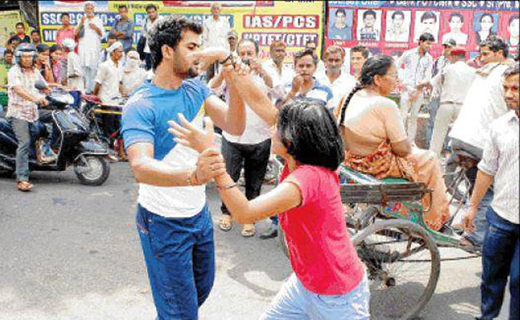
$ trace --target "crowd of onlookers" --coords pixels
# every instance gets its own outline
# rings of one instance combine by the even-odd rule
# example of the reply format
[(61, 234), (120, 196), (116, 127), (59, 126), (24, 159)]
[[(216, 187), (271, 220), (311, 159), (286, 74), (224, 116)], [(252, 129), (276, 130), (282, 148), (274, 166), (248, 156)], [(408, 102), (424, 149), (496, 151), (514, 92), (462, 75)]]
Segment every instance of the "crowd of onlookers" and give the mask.
[[(48, 83), (62, 86), (68, 90), (97, 95), (104, 104), (117, 103), (119, 98), (126, 97), (134, 90), (143, 83), (147, 76), (146, 70), (150, 70), (150, 64), (146, 62), (146, 66), (140, 61), (150, 61), (144, 47), (144, 52), (138, 53), (133, 42), (134, 24), (128, 16), (128, 8), (125, 4), (118, 7), (119, 17), (113, 24), (109, 32), (105, 32), (105, 27), (99, 17), (95, 13), (95, 2), (89, 1), (84, 4), (84, 14), (76, 27), (70, 24), (70, 15), (66, 12), (61, 14), (61, 28), (57, 29), (55, 45), (41, 44), (40, 31), (34, 30), (27, 36), (25, 24), (19, 21), (16, 26), (16, 34), (9, 38), (6, 44), (0, 69), (0, 82), (3, 92), (7, 92), (7, 73), (15, 63), (16, 48), (23, 43), (30, 44), (36, 53), (34, 64)], [(148, 14), (147, 26), (158, 18), (156, 5), (150, 4), (146, 9)], [(146, 42), (146, 26), (142, 38)]]
[[(121, 98), (127, 97), (147, 79), (153, 76), (151, 53), (147, 37), (154, 24), (161, 19), (157, 6), (149, 4), (145, 7), (146, 15), (137, 43), (133, 42), (134, 23), (128, 15), (128, 7), (123, 4), (118, 7), (118, 16), (108, 33), (95, 11), (95, 2), (89, 1), (84, 4), (84, 14), (75, 26), (71, 25), (70, 16), (67, 12), (61, 13), (61, 25), (56, 34), (56, 43), (50, 46), (42, 43), (39, 30), (32, 30), (29, 36), (22, 21), (16, 24), (16, 33), (7, 41), (0, 66), (1, 104), (7, 107), (7, 74), (16, 61), (15, 53), (18, 46), (28, 44), (36, 50), (34, 65), (47, 83), (62, 86), (73, 93), (78, 104), (81, 93), (96, 95), (103, 104), (121, 104)], [(354, 88), (359, 83), (362, 67), (371, 54), (367, 47), (360, 45), (350, 48), (348, 58), (344, 49), (334, 45), (324, 48), (321, 60), (317, 54), (317, 43), (310, 41), (288, 64), (287, 44), (282, 41), (271, 41), (269, 48), (269, 60), (261, 62), (259, 58), (259, 45), (253, 40), (242, 38), (230, 26), (228, 19), (221, 14), (220, 3), (213, 3), (210, 10), (211, 14), (203, 23), (202, 48), (220, 47), (232, 52), (250, 67), (259, 85), (278, 107), (299, 96), (320, 100), (331, 110), (335, 109)], [(467, 60), (467, 52), (453, 39), (444, 39), (442, 55), (436, 59), (429, 53), (435, 40), (432, 34), (425, 33), (419, 38), (418, 46), (395, 58), (399, 83), (393, 94), (400, 95), (399, 107), (407, 129), (408, 138), (415, 144), (419, 111), (426, 105), (429, 115), (426, 131), (425, 147), (440, 157), (445, 149), (448, 131), (455, 120), (462, 105), (467, 91), (475, 78), (475, 70), (487, 63), (482, 54), (475, 59)], [(247, 130), (239, 138), (223, 132), (223, 147), (228, 160), (227, 166), (238, 179), (244, 169), (248, 197), (253, 198), (259, 195), (269, 159), (270, 150), (269, 127), (248, 108)], [(227, 99), (226, 85), (218, 63), (214, 63), (201, 76), (213, 91), (223, 99)], [(494, 46), (490, 51), (504, 49), (503, 62), (508, 62), (507, 49), (500, 46), (508, 46), (496, 36), (492, 35)], [(233, 225), (224, 205), (220, 226), (222, 230), (229, 230)], [(241, 233), (245, 236), (255, 235), (254, 225), (246, 225)], [(276, 234), (276, 229), (272, 228), (263, 236), (270, 237)]]
[[(269, 59), (261, 62), (259, 44), (251, 39), (241, 38), (221, 13), (220, 3), (212, 3), (210, 16), (203, 22), (201, 48), (223, 48), (230, 52), (228, 59), (210, 65), (205, 72), (192, 74), (205, 80), (212, 91), (226, 101), (231, 100), (233, 85), (227, 86), (223, 65), (238, 59), (249, 68), (256, 88), (261, 90), (278, 109), (298, 99), (310, 99), (328, 108), (337, 118), (347, 150), (344, 164), (358, 171), (372, 174), (378, 178), (401, 177), (423, 182), (433, 191), (425, 221), (431, 229), (443, 232), (451, 218), (440, 164), (445, 155), (446, 140), (451, 140), (452, 154), (463, 151), (477, 161), (484, 159), (470, 177), (473, 207), (470, 218), (466, 218), (461, 246), (482, 247), (487, 229), (485, 213), (495, 191), (488, 184), (480, 183), (476, 175), (502, 177), (494, 204), (491, 224), (518, 225), (518, 219), (511, 216), (509, 209), (518, 205), (518, 198), (511, 200), (504, 187), (510, 182), (497, 168), (508, 164), (496, 163), (496, 156), (483, 148), (483, 141), (499, 129), (489, 123), (508, 113), (506, 125), (518, 134), (518, 110), (518, 102), (508, 96), (514, 89), (518, 95), (518, 66), (509, 55), (509, 46), (502, 38), (491, 34), (479, 44), (479, 57), (468, 60), (468, 52), (453, 39), (443, 39), (441, 56), (434, 58), (430, 52), (436, 40), (430, 32), (420, 35), (417, 46), (396, 59), (388, 56), (371, 57), (368, 49), (361, 45), (351, 47), (348, 58), (344, 49), (334, 45), (324, 48), (322, 60), (317, 53), (317, 43), (310, 41), (290, 59), (284, 41), (272, 41), (269, 45)], [(16, 23), (16, 33), (7, 41), (0, 66), (1, 104), (8, 107), (8, 117), (16, 119), (11, 121), (18, 138), (22, 134), (16, 123), (34, 122), (38, 117), (37, 103), (45, 103), (44, 99), (27, 93), (34, 91), (34, 86), (26, 86), (41, 78), (51, 86), (60, 86), (73, 93), (78, 102), (82, 93), (98, 96), (102, 104), (121, 104), (121, 98), (127, 97), (153, 75), (158, 63), (151, 53), (155, 43), (148, 36), (160, 18), (156, 5), (146, 5), (146, 16), (138, 42), (133, 41), (134, 23), (128, 16), (128, 6), (118, 6), (119, 15), (107, 33), (102, 21), (95, 13), (95, 2), (89, 1), (84, 4), (84, 14), (76, 26), (71, 26), (69, 13), (61, 14), (62, 27), (56, 32), (56, 43), (51, 46), (41, 43), (39, 30), (33, 30), (28, 36), (24, 23)], [(245, 130), (238, 136), (222, 130), (222, 153), (227, 171), (234, 182), (244, 175), (246, 197), (250, 200), (259, 196), (271, 155), (271, 131), (268, 124), (246, 104)], [(429, 114), (426, 130), (425, 150), (419, 151), (416, 147), (419, 113), (424, 106)], [(222, 214), (219, 223), (220, 230), (229, 231), (234, 225), (228, 208), (222, 203)], [(259, 237), (266, 239), (276, 237), (278, 220), (275, 216), (271, 227)], [(256, 234), (255, 224), (243, 224), (241, 235), (249, 238)], [(28, 66), (24, 65), (22, 52), (34, 52)], [(492, 270), (493, 252), (487, 252), (485, 266)], [(22, 68), (36, 70), (37, 76), (31, 78), (23, 73)], [(486, 283), (500, 282), (504, 278), (491, 274)], [(446, 161), (446, 168), (457, 163), (454, 155)], [(9, 110), (11, 104), (24, 111)], [(514, 155), (514, 149), (507, 140), (506, 145)], [(29, 182), (24, 175), (18, 182)], [(9, 86), (9, 105), (5, 100)], [(195, 51), (198, 44), (193, 43), (191, 50)], [(14, 90), (17, 85), (27, 91)], [(395, 102), (385, 98), (394, 95)], [(498, 290), (490, 287), (488, 294)]]

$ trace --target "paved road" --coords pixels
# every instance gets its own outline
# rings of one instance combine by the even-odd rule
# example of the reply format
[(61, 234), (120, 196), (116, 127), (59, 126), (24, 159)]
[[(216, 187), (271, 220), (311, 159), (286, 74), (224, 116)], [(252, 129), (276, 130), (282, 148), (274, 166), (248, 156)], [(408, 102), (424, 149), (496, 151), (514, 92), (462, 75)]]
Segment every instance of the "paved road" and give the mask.
[[(34, 173), (35, 191), (29, 194), (23, 194), (15, 190), (14, 179), (0, 178), (0, 320), (134, 320), (153, 319), (155, 314), (147, 281), (140, 247), (134, 224), (134, 213), (137, 188), (126, 163), (113, 164), (111, 178), (102, 187), (85, 187), (80, 185), (71, 171), (63, 173)], [(215, 234), (217, 253), (217, 273), (216, 282), (210, 297), (200, 310), (202, 320), (242, 320), (257, 319), (279, 289), (283, 281), (290, 273), (290, 267), (278, 248), (275, 240), (262, 241), (257, 238), (243, 239), (239, 234), (239, 227), (228, 233), (221, 232), (217, 227)], [(422, 314), (424, 320), (469, 320), (478, 314), (480, 259), (443, 263), (440, 280), (435, 295)], [(209, 188), (209, 199), (215, 222), (218, 218), (218, 198), (214, 189)], [(442, 250), (443, 257), (460, 255), (456, 250)], [(267, 222), (258, 223), (258, 229), (266, 228)]]

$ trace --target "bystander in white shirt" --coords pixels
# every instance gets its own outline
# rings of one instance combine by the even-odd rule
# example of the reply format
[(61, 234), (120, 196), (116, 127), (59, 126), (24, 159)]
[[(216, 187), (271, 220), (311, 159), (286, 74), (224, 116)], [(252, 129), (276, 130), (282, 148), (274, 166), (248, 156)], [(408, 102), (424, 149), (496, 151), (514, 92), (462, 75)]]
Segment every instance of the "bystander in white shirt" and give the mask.
[(73, 51), (76, 45), (73, 39), (68, 38), (63, 40), (63, 46), (70, 50), (67, 54), (66, 63), (66, 69), (67, 87), (71, 89), (71, 90), (84, 91), (84, 82), (80, 57)]
[(443, 68), (431, 81), (434, 91), (440, 92), (440, 105), (436, 114), (432, 138), (430, 145), (430, 151), (434, 152), (436, 155), (440, 155), (442, 151), (445, 138), (449, 129), (450, 124), (454, 122), (457, 118), (463, 103), (476, 75), (476, 70), (465, 63), (465, 61), (460, 60)]
[[(270, 128), (267, 123), (263, 120), (246, 104), (245, 108), (246, 112), (246, 123), (245, 128), (243, 132), (240, 136), (235, 136), (228, 133), (224, 131), (223, 135), (226, 140), (233, 143), (244, 144), (258, 144), (267, 140), (271, 138)], [(255, 74), (253, 77), (255, 83), (263, 92), (267, 93), (269, 89), (262, 78)], [(227, 99), (229, 102), (229, 93), (227, 93)]]
[[(120, 86), (122, 79), (122, 65), (120, 61), (118, 65), (115, 64), (111, 57), (105, 62), (100, 65), (95, 81), (96, 83), (100, 84), (100, 87), (98, 95), (103, 104), (107, 104), (118, 103), (117, 99), (118, 100), (122, 95), (120, 91)], [(109, 48), (115, 51), (116, 47), (122, 47), (121, 42), (117, 42)]]
[(404, 52), (400, 59), (396, 63), (397, 66), (404, 66), (404, 71), (403, 71), (401, 80), (403, 84), (408, 92), (413, 92), (418, 84), (429, 81), (431, 77), (431, 68), (434, 61), (432, 56), (427, 52), (421, 57), (419, 53), (419, 47), (412, 49)]
[(476, 75), (476, 69), (471, 67), (464, 61), (458, 61), (445, 67), (431, 81), (432, 86), (441, 92), (441, 103), (446, 103), (450, 102), (462, 105), (470, 88)]
[(403, 54), (396, 64), (398, 66), (404, 66), (403, 72), (398, 75), (402, 76), (401, 80), (404, 86), (404, 90), (401, 95), (400, 102), (400, 107), (404, 122), (407, 123), (408, 115), (409, 111), (411, 111), (407, 133), (409, 139), (414, 143), (417, 131), (417, 119), (420, 108), (424, 101), (424, 94), (422, 93), (417, 97), (415, 101), (412, 99), (413, 94), (416, 90), (417, 85), (428, 82), (431, 78), (431, 69), (433, 62), (432, 56), (427, 51), (421, 56), (419, 51), (419, 47), (412, 49), (404, 52)]
[(495, 120), (490, 126), (489, 135), (484, 148), (483, 157), (478, 166), (479, 169), (489, 175), (493, 176), (494, 190), (494, 197), (491, 206), (496, 213), (502, 218), (512, 223), (519, 224), (519, 195), (520, 191), (519, 182), (519, 133), (520, 122), (516, 111), (512, 110)]
[(508, 109), (503, 97), (502, 80), (502, 75), (509, 66), (499, 63), (488, 63), (477, 71), (476, 76), (465, 98), (458, 117), (453, 126), (448, 136), (478, 148), (483, 149), (483, 139), (489, 135), (489, 126), (492, 121), (507, 113)]
[(355, 78), (351, 75), (342, 71), (340, 75), (332, 84), (329, 78), (325, 72), (316, 73), (316, 77), (322, 85), (328, 86), (332, 90), (333, 96), (332, 100), (330, 102), (331, 108), (336, 108), (342, 97), (351, 92), (354, 87), (355, 87), (357, 82)]
[[(101, 44), (101, 40), (104, 34), (104, 29), (102, 20), (97, 16), (92, 17), (94, 18), (87, 18), (83, 25), (83, 36), (79, 38), (78, 47), (78, 52), (82, 66), (87, 67), (93, 68), (93, 69), (97, 68), (100, 57), (100, 54), (102, 49)], [(93, 28), (90, 27), (91, 22), (93, 24), (102, 31), (100, 36)]]
[(227, 38), (227, 36), (230, 30), (230, 25), (227, 16), (219, 16), (216, 21), (213, 16), (209, 16), (203, 23), (203, 32), (202, 36), (203, 44), (204, 48), (213, 47), (219, 47), (224, 49), (229, 50), (229, 44)]
[(291, 83), (295, 75), (294, 69), (290, 65), (282, 64), (281, 72), (280, 73), (274, 61), (271, 59), (262, 63), (262, 67), (266, 73), (270, 76), (273, 82), (273, 88), (269, 90), (269, 94), (270, 98), (274, 101), (284, 98), (285, 88), (286, 83)]

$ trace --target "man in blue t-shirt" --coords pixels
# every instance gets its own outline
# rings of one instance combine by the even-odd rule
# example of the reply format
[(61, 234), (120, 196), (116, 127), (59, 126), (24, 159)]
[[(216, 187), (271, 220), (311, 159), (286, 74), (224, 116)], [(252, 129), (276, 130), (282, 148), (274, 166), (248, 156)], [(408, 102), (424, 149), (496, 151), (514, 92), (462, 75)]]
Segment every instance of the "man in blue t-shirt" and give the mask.
[(233, 86), (230, 86), (230, 107), (211, 93), (206, 84), (197, 79), (197, 67), (219, 61), (226, 67), (234, 62), (232, 56), (223, 49), (210, 49), (199, 51), (202, 26), (185, 18), (172, 15), (156, 23), (149, 32), (149, 43), (155, 74), (154, 78), (136, 90), (125, 106), (122, 122), (122, 133), (132, 171), (140, 185), (136, 221), (159, 319), (198, 319), (198, 308), (208, 296), (214, 281), (215, 267), (213, 227), (206, 201), (205, 184), (216, 176), (226, 171), (219, 151), (209, 149), (200, 154), (174, 141), (168, 131), (170, 120), (178, 121), (180, 114), (196, 127), (202, 128), (203, 117), (207, 115), (220, 127), (233, 134), (240, 135), (245, 127), (245, 114), (244, 105)]

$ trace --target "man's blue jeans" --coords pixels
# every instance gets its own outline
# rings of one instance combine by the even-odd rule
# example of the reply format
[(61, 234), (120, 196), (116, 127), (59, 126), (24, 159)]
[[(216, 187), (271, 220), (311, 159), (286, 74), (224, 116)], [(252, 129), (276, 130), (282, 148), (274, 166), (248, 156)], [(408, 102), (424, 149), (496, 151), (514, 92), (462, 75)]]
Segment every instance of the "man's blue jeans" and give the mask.
[(515, 320), (520, 319), (520, 279), (519, 275), (520, 263), (520, 225), (512, 223), (497, 215), (490, 206), (486, 216), (489, 223), (489, 227), (484, 241), (482, 259), (483, 268), (481, 290), (481, 304), (482, 320), (489, 320), (498, 317), (503, 301), (504, 294), (509, 276), (511, 300), (510, 303), (509, 320)]
[(215, 261), (213, 227), (207, 204), (200, 213), (193, 217), (187, 218), (167, 218), (150, 212), (138, 204), (136, 221), (147, 268), (149, 279), (158, 316), (158, 320), (193, 320), (198, 319), (198, 309), (207, 298), (214, 283), (215, 271)]

